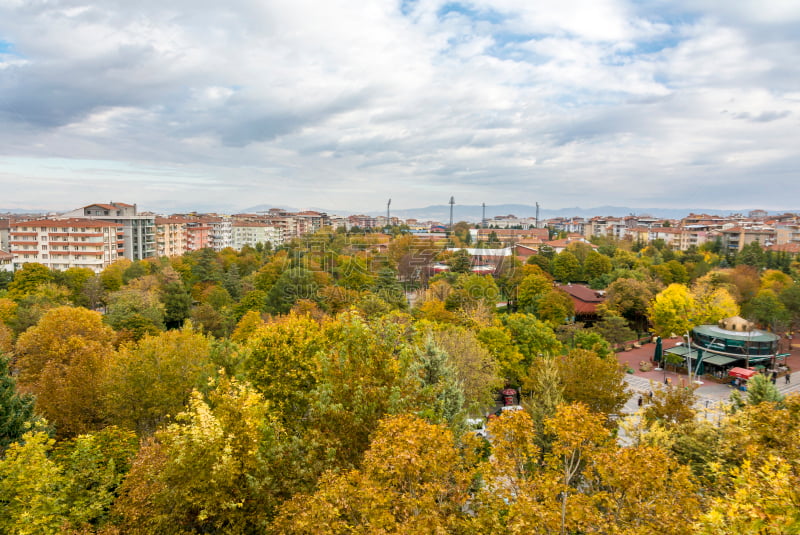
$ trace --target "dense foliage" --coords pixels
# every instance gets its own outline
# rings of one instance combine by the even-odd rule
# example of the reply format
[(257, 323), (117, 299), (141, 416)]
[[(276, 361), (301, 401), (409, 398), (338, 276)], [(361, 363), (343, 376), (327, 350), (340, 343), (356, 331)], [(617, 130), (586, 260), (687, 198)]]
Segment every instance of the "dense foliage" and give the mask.
[[(672, 252), (659, 243), (638, 249), (630, 243), (573, 244), (563, 252), (544, 252), (523, 264), (514, 258), (490, 275), (471, 273), (468, 254), (445, 252), (446, 243), (421, 242), (408, 235), (347, 234), (323, 231), (273, 251), (267, 248), (192, 252), (180, 257), (118, 262), (97, 275), (82, 269), (56, 273), (33, 263), (17, 271), (0, 294), (0, 533), (333, 533), (488, 533), (543, 534), (800, 533), (800, 396), (779, 396), (764, 380), (726, 416), (713, 424), (695, 418), (691, 390), (660, 391), (639, 418), (625, 424), (630, 441), (621, 446), (614, 418), (628, 397), (612, 349), (647, 331), (668, 335), (739, 313), (776, 332), (800, 325), (798, 263), (748, 246), (741, 256), (722, 258), (711, 249)], [(592, 326), (574, 322), (573, 302), (553, 284), (582, 281), (606, 291), (607, 298)], [(502, 387), (518, 388), (523, 409), (488, 418), (489, 442), (471, 432), (469, 419), (488, 415)], [(450, 272), (435, 275), (426, 269), (433, 259), (450, 266)], [(467, 225), (460, 224), (452, 242), (468, 244)]]

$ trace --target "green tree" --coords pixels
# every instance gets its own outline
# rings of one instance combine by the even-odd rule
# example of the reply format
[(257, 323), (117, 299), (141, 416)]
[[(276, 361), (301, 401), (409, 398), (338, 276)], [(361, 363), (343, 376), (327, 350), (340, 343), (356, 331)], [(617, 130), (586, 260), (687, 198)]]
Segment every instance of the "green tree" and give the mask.
[(447, 262), (452, 273), (470, 273), (471, 267), (471, 259), (469, 254), (464, 248), (454, 252)]
[(748, 380), (747, 387), (747, 395), (746, 400), (749, 405), (755, 405), (766, 402), (775, 403), (779, 403), (783, 401), (784, 397), (772, 383), (768, 377), (762, 374), (758, 374)]
[(475, 413), (482, 414), (485, 407), (492, 404), (495, 392), (503, 386), (499, 373), (498, 362), (482, 344), (471, 330), (458, 326), (443, 326), (431, 332), (437, 345), (447, 353), (463, 390), (465, 398), (465, 405)]
[(584, 272), (587, 279), (591, 281), (611, 272), (613, 268), (610, 258), (595, 251), (590, 251), (587, 255), (583, 265)]
[(552, 271), (553, 277), (563, 283), (567, 283), (581, 280), (582, 276), (580, 263), (572, 252), (565, 250), (553, 257), (552, 264)]
[(161, 300), (164, 306), (164, 320), (166, 328), (177, 328), (181, 326), (185, 320), (189, 317), (192, 300), (191, 296), (181, 281), (177, 280), (164, 285)]
[(0, 351), (0, 456), (10, 444), (19, 439), (26, 430), (26, 426), (34, 420), (34, 398), (30, 395), (21, 394), (17, 391), (15, 378), (10, 373), (7, 359)]
[(517, 302), (520, 309), (534, 313), (537, 309), (540, 300), (552, 289), (553, 283), (551, 278), (542, 272), (538, 273), (533, 273), (524, 277), (520, 283), (517, 292)]
[(591, 330), (599, 334), (613, 346), (618, 346), (624, 343), (632, 340), (636, 337), (636, 333), (629, 327), (627, 322), (624, 318), (613, 313), (607, 313), (602, 316), (601, 320), (592, 326)]
[(420, 383), (420, 392), (424, 398), (428, 398), (432, 401), (423, 408), (420, 415), (425, 417), (433, 423), (446, 423), (452, 426), (461, 414), (465, 400), (464, 392), (458, 379), (455, 368), (451, 363), (448, 354), (437, 346), (430, 336), (422, 347), (416, 348), (416, 358), (412, 373), (416, 372)]
[(266, 300), (268, 310), (276, 314), (283, 314), (288, 313), (291, 308), (298, 300), (303, 299), (316, 300), (317, 295), (318, 285), (311, 272), (306, 269), (297, 267), (283, 272), (279, 277), (268, 293)]
[(107, 312), (104, 317), (106, 322), (117, 331), (128, 331), (133, 339), (138, 339), (147, 334), (153, 334), (164, 329), (165, 308), (156, 289), (143, 287), (139, 288), (129, 285), (109, 295)]
[(152, 435), (161, 423), (167, 422), (184, 409), (192, 389), (202, 387), (213, 371), (210, 355), (210, 341), (206, 336), (193, 332), (192, 325), (188, 324), (181, 329), (146, 336), (136, 343), (123, 346), (113, 359), (108, 374), (106, 401), (111, 421), (142, 436)]
[(42, 264), (30, 262), (32, 263), (24, 263), (21, 268), (14, 273), (14, 279), (8, 286), (8, 295), (10, 298), (18, 301), (33, 293), (42, 285), (53, 281), (54, 277), (53, 272), (48, 268)]
[(791, 317), (782, 302), (773, 290), (769, 289), (763, 289), (752, 299), (745, 309), (745, 313), (760, 324), (769, 327), (772, 331), (777, 331), (780, 325), (785, 324)]
[(511, 336), (514, 343), (522, 358), (509, 369), (503, 370), (510, 375), (506, 377), (513, 385), (520, 385), (528, 369), (535, 360), (541, 356), (551, 356), (561, 353), (562, 346), (553, 331), (547, 324), (528, 314), (518, 314), (505, 315), (503, 322)]
[(62, 501), (67, 509), (65, 524), (74, 531), (89, 532), (102, 528), (109, 523), (109, 511), (116, 497), (116, 491), (130, 468), (132, 460), (138, 449), (138, 440), (134, 433), (111, 426), (92, 434), (82, 435), (57, 445), (52, 457), (62, 470), (63, 484), (59, 493)]

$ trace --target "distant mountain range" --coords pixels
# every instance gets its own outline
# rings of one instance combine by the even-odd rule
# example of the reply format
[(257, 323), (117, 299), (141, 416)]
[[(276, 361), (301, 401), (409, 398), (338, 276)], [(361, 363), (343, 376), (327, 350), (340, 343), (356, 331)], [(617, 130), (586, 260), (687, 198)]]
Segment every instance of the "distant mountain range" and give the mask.
[[(650, 216), (667, 219), (680, 219), (692, 213), (724, 216), (733, 213), (748, 213), (739, 211), (726, 211), (704, 208), (685, 208), (681, 209), (667, 208), (635, 208), (614, 206), (601, 206), (590, 208), (574, 207), (570, 208), (550, 209), (540, 207), (539, 214), (539, 219), (547, 219), (557, 217), (620, 217), (630, 215)], [(392, 210), (391, 215), (404, 219), (435, 220), (448, 223), (450, 215), (450, 205), (434, 205), (423, 208), (403, 209)], [(490, 219), (496, 216), (513, 215), (520, 217), (536, 217), (536, 206), (520, 204), (503, 204), (501, 205), (486, 206), (486, 217)], [(460, 205), (456, 204), (453, 208), (453, 221), (462, 221), (479, 222), (482, 217), (482, 205)], [(368, 216), (386, 215), (385, 211), (379, 212), (368, 212)], [(785, 213), (782, 211), (770, 213)]]
[[(630, 215), (646, 215), (667, 219), (680, 219), (692, 213), (726, 216), (735, 213), (746, 213), (750, 210), (736, 211), (702, 208), (635, 208), (615, 206), (599, 206), (590, 208), (577, 207), (553, 209), (540, 207), (539, 218), (546, 219), (557, 217), (592, 217), (597, 216), (620, 217)], [(392, 209), (390, 215), (406, 219), (412, 218), (425, 221), (430, 220), (448, 223), (450, 215), (450, 205), (444, 204), (418, 208)], [(536, 217), (536, 207), (524, 204), (486, 205), (486, 217), (490, 219), (496, 216), (513, 215), (520, 217)], [(239, 210), (226, 207), (197, 206), (191, 209), (198, 212), (241, 213), (250, 213), (265, 212), (271, 208), (279, 208), (292, 212), (300, 211), (298, 208), (284, 205), (270, 205), (262, 204)], [(454, 204), (453, 209), (454, 221), (480, 222), (482, 216), (482, 205), (464, 205)], [(174, 204), (171, 209), (168, 202), (162, 202), (155, 206), (140, 207), (144, 209), (164, 214), (175, 212)], [(28, 210), (0, 208), (0, 214), (41, 213), (60, 212), (64, 210)], [(334, 215), (346, 216), (356, 212), (328, 208), (312, 207), (311, 210), (319, 211)], [(379, 216), (387, 214), (385, 210), (361, 212), (373, 216)], [(768, 213), (777, 215), (786, 211)]]

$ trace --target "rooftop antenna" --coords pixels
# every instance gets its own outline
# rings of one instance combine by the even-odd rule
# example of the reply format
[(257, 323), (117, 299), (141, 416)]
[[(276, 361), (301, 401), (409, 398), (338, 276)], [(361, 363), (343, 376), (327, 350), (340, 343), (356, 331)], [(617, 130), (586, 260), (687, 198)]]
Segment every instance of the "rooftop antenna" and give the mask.
[(455, 203), (454, 198), (452, 195), (449, 202), (450, 206), (450, 224), (449, 228), (452, 233), (453, 227), (453, 207)]

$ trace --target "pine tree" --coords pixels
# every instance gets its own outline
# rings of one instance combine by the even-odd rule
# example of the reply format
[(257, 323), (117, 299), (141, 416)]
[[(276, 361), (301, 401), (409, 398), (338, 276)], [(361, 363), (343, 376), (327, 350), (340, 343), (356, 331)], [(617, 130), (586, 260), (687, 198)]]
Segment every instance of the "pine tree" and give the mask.
[(16, 380), (11, 376), (8, 364), (8, 358), (0, 354), (0, 452), (4, 451), (12, 443), (19, 439), (25, 431), (25, 424), (34, 418), (34, 397), (28, 394), (23, 396), (16, 391)]

